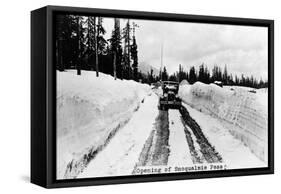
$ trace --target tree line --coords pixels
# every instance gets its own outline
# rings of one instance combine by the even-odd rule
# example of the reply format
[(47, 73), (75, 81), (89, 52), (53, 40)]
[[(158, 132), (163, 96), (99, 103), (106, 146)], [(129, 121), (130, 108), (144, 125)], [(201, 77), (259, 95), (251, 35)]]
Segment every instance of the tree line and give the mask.
[(204, 64), (201, 64), (197, 69), (193, 66), (191, 66), (189, 70), (185, 71), (180, 63), (178, 70), (174, 73), (170, 75), (169, 75), (165, 66), (164, 66), (162, 71), (160, 71), (159, 75), (155, 76), (153, 75), (153, 71), (149, 73), (148, 74), (148, 82), (153, 83), (153, 82), (157, 82), (158, 80), (167, 81), (174, 81), (181, 82), (182, 80), (186, 80), (191, 84), (196, 83), (194, 82), (199, 81), (206, 84), (214, 83), (216, 81), (220, 81), (225, 85), (230, 85), (243, 86), (257, 88), (263, 88), (268, 87), (268, 81), (264, 81), (261, 77), (259, 80), (252, 75), (251, 76), (247, 76), (243, 74), (239, 76), (228, 72), (226, 64), (223, 69), (219, 66), (215, 64), (211, 70)]
[(116, 18), (114, 20), (114, 26), (109, 39), (105, 39), (105, 34), (107, 33), (103, 25), (103, 17), (71, 15), (57, 15), (56, 20), (56, 29), (55, 33), (56, 39), (56, 66), (57, 70), (62, 71), (69, 69), (77, 69), (77, 75), (81, 75), (81, 70), (91, 70), (96, 72), (96, 76), (99, 76), (99, 71), (113, 76), (120, 79), (133, 79), (137, 81), (142, 78), (142, 74), (138, 70), (138, 50), (135, 31), (138, 26), (134, 21), (131, 25), (129, 18), (124, 28), (120, 29), (120, 19)]
[(199, 81), (208, 84), (216, 81), (220, 81), (225, 85), (234, 85), (261, 88), (268, 86), (268, 82), (261, 79), (258, 80), (252, 76), (246, 76), (244, 75), (238, 76), (228, 72), (226, 64), (223, 70), (220, 66), (216, 65), (210, 70), (206, 65), (202, 64), (197, 69), (193, 66), (186, 72), (180, 64), (178, 71), (169, 75), (165, 66), (160, 71), (159, 75), (155, 75), (152, 69), (145, 74), (139, 71), (138, 66), (138, 48), (136, 39), (135, 30), (139, 27), (135, 22), (131, 23), (129, 19), (126, 20), (126, 24), (124, 28), (120, 28), (120, 19), (114, 17), (114, 24), (110, 39), (105, 39), (106, 30), (103, 25), (103, 18), (94, 16), (64, 15), (56, 15), (55, 39), (56, 65), (56, 70), (63, 71), (69, 69), (77, 69), (77, 75), (81, 75), (81, 70), (91, 70), (96, 72), (96, 76), (99, 76), (99, 72), (112, 75), (116, 79), (132, 79), (136, 81), (142, 80), (145, 83), (153, 83), (159, 81), (181, 81), (185, 79), (191, 84)]

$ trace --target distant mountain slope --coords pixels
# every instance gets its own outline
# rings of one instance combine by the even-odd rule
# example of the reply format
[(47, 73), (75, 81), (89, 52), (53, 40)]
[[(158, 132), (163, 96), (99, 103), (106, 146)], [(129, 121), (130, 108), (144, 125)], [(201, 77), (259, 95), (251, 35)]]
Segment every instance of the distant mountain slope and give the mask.
[(153, 73), (155, 76), (160, 74), (158, 73), (160, 72), (159, 69), (156, 68), (151, 66), (151, 65), (148, 64), (144, 62), (141, 62), (138, 67), (139, 71), (145, 74), (148, 74), (146, 73), (151, 71), (152, 68), (153, 71)]

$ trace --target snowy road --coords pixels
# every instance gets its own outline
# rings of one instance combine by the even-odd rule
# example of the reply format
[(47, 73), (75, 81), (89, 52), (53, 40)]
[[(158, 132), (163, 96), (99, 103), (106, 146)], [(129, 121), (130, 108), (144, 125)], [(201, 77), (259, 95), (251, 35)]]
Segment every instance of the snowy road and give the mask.
[(169, 110), (170, 133), (169, 142), (170, 148), (171, 150), (168, 163), (170, 166), (183, 165), (193, 165), (191, 153), (185, 136), (184, 127), (181, 121), (181, 116), (179, 111), (177, 110)]
[[(222, 165), (227, 169), (233, 169), (267, 167), (267, 108), (266, 104), (267, 90), (258, 90), (254, 93), (249, 92), (248, 88), (234, 87), (219, 87), (213, 84), (194, 83), (193, 85), (181, 85), (178, 94), (184, 103), (180, 109), (158, 110), (159, 97), (163, 92), (160, 86), (151, 86), (129, 80), (115, 80), (112, 76), (100, 73), (100, 77), (96, 77), (94, 72), (83, 72), (84, 76), (77, 79), (76, 72), (72, 71), (57, 72), (58, 85), (57, 90), (57, 175), (57, 179), (67, 179), (93, 177), (118, 176), (144, 173), (149, 174), (154, 173), (150, 169), (179, 167), (184, 170), (171, 172), (189, 172), (190, 167)], [(156, 170), (155, 173), (164, 173)]]
[[(216, 133), (212, 127), (222, 128), (224, 126), (221, 120), (216, 119), (199, 112), (185, 104), (180, 110), (170, 109), (167, 111), (158, 110), (157, 106), (158, 102), (158, 96), (153, 91), (150, 95), (146, 96), (144, 102), (140, 104), (140, 108), (134, 114), (127, 124), (119, 130), (106, 146), (88, 165), (76, 178), (96, 177), (137, 174), (136, 168), (170, 166), (190, 166), (198, 164), (215, 164), (222, 163), (231, 168), (235, 167), (237, 168), (246, 167), (250, 163), (261, 167), (263, 163), (258, 159), (241, 143), (224, 130), (224, 133)], [(239, 162), (237, 156), (246, 156), (243, 158), (239, 158)], [(218, 143), (216, 138), (220, 138)], [(206, 121), (210, 122), (210, 126)]]

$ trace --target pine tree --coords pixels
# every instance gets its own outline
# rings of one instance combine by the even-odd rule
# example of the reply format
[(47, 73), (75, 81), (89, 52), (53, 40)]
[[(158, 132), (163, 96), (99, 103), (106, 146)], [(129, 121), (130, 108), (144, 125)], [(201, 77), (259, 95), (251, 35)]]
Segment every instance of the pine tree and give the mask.
[(95, 65), (96, 77), (99, 77), (99, 71), (98, 56), (98, 39), (99, 35), (98, 32), (99, 34), (99, 29), (97, 29), (96, 18), (95, 16), (94, 18), (94, 26), (95, 42)]
[(65, 67), (64, 65), (63, 54), (64, 48), (63, 46), (64, 38), (63, 34), (65, 33), (66, 29), (65, 23), (67, 18), (63, 15), (57, 15), (56, 32), (56, 59), (57, 69), (60, 71), (64, 71)]
[(151, 68), (150, 73), (149, 79), (150, 83), (152, 83), (156, 80), (154, 80), (153, 68), (152, 70)]
[(131, 46), (131, 57), (133, 61), (132, 65), (133, 71), (133, 77), (135, 81), (138, 81), (138, 53), (136, 41), (135, 36), (133, 36), (133, 42)]
[(89, 69), (94, 70), (96, 69), (96, 66), (94, 58), (95, 58), (95, 51), (96, 33), (96, 28), (95, 17), (89, 16), (87, 19), (87, 25), (88, 29), (87, 36), (87, 47), (88, 45), (87, 54), (88, 58), (87, 59)]
[(165, 66), (164, 66), (161, 77), (162, 77), (162, 81), (168, 81), (169, 74), (168, 76), (168, 74)]
[(228, 78), (227, 66), (225, 64), (224, 70), (223, 77), (222, 75), (222, 80), (225, 86), (226, 85), (227, 85), (229, 81)]
[(78, 51), (77, 62), (76, 67), (77, 71), (77, 75), (81, 75), (82, 58), (82, 43), (81, 39), (82, 35), (81, 29), (82, 27), (81, 16), (77, 16), (76, 18), (77, 22), (77, 48), (78, 46), (77, 53)]
[(229, 85), (233, 85), (234, 83), (233, 76), (234, 75), (230, 74), (228, 80), (229, 78)]
[(204, 74), (204, 78), (205, 82), (203, 82), (209, 84), (210, 82), (210, 73), (207, 67), (205, 67)]
[(120, 19), (116, 18), (114, 20), (114, 29), (112, 32), (111, 38), (109, 39), (110, 45), (110, 51), (113, 56), (113, 64), (115, 64), (115, 71), (114, 76), (116, 73), (116, 77), (123, 79), (123, 69), (124, 69), (122, 65), (122, 48), (121, 44), (122, 40), (120, 28)]
[(188, 82), (189, 80), (189, 74), (187, 70), (185, 74), (186, 74), (185, 80), (186, 79)]
[(193, 65), (190, 69), (189, 76), (189, 80), (188, 80), (190, 84), (192, 84), (196, 82), (197, 80), (197, 78), (195, 68)]
[(56, 17), (56, 34), (55, 32), (56, 40), (55, 44), (56, 48), (56, 65), (58, 70), (63, 71), (66, 69), (74, 68), (72, 67), (77, 61), (77, 56), (76, 58), (77, 50), (77, 40), (76, 35), (74, 36), (73, 34), (77, 34), (77, 22), (76, 18), (72, 15), (64, 15), (58, 14)]
[(102, 55), (106, 54), (107, 42), (103, 36), (105, 35), (106, 31), (102, 24), (103, 24), (103, 19), (102, 17), (98, 17), (97, 32), (97, 36), (98, 50), (98, 54), (101, 55)]
[(124, 39), (124, 52), (123, 56), (124, 70), (124, 76), (126, 79), (130, 79), (132, 74), (132, 71), (130, 62), (131, 57), (130, 56), (130, 44), (131, 40), (130, 33), (131, 28), (130, 25), (130, 21), (129, 18), (126, 24), (125, 28), (123, 28), (123, 34), (122, 38)]
[(206, 83), (205, 80), (205, 73), (204, 64), (202, 64), (199, 66), (199, 70), (198, 81), (200, 81), (204, 83)]
[(177, 75), (177, 78), (179, 82), (180, 82), (185, 79), (186, 79), (186, 74), (183, 70), (183, 68), (181, 64), (179, 64), (179, 71)]

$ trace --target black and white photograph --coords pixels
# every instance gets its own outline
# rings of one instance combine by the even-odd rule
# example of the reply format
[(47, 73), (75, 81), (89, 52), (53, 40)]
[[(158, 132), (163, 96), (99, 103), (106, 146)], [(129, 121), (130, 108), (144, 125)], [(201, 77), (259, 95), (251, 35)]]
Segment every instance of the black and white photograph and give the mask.
[(54, 46), (56, 75), (56, 180), (104, 177), (133, 176), (157, 174), (182, 173), (209, 171), (224, 171), (237, 169), (268, 168), (268, 65), (268, 27), (222, 24), (109, 17), (60, 13), (55, 16)]

